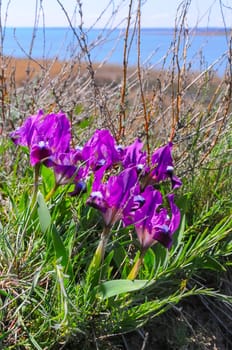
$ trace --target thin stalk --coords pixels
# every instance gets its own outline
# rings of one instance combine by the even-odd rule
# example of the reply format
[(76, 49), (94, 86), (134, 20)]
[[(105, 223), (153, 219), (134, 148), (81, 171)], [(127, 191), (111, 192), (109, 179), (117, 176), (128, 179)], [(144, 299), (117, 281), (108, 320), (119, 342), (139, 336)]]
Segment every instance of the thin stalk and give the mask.
[(39, 182), (40, 167), (41, 165), (42, 164), (38, 163), (35, 165), (34, 172), (34, 185), (32, 199), (31, 204), (31, 208), (33, 208), (35, 204), (38, 192)]
[(45, 201), (49, 201), (54, 194), (57, 189), (59, 185), (58, 185), (56, 182), (54, 186), (50, 191), (47, 195), (46, 194)]
[(138, 259), (133, 266), (127, 278), (127, 279), (132, 280), (136, 279), (137, 276), (139, 272), (140, 268), (143, 264), (144, 254), (145, 256), (146, 250), (142, 250)]
[(107, 243), (109, 238), (110, 232), (110, 227), (106, 226), (105, 226), (101, 234), (100, 240), (98, 246), (96, 250), (93, 258), (90, 265), (90, 268), (94, 268), (95, 269), (99, 268), (103, 261), (105, 255), (105, 251)]
[(127, 81), (128, 61), (128, 42), (129, 32), (131, 20), (131, 15), (133, 0), (131, 0), (129, 4), (129, 9), (127, 23), (126, 31), (124, 41), (123, 63), (123, 79), (121, 91), (120, 111), (119, 116), (119, 128), (118, 139), (122, 138), (124, 137), (125, 129), (126, 114), (125, 107), (126, 89), (127, 85)]
[(107, 226), (105, 226), (101, 234), (100, 240), (91, 262), (88, 268), (86, 276), (86, 286), (91, 289), (99, 283), (101, 276), (101, 267), (104, 259), (106, 246), (110, 235), (110, 231), (111, 227)]
[(137, 12), (138, 30), (138, 34), (137, 55), (137, 71), (139, 84), (141, 97), (143, 110), (144, 121), (144, 125), (146, 138), (147, 157), (148, 165), (150, 161), (150, 154), (149, 133), (149, 128), (150, 120), (149, 115), (147, 112), (147, 108), (144, 94), (142, 81), (141, 70), (141, 20), (141, 0), (139, 0)]
[[(178, 10), (179, 10), (181, 6), (181, 13), (178, 19), (180, 19), (180, 29), (178, 29), (177, 17), (176, 19), (174, 35), (174, 51), (172, 61), (172, 77), (171, 81), (172, 87), (172, 94), (171, 92), (172, 100), (172, 122), (171, 131), (169, 139), (172, 142), (176, 134), (176, 129), (179, 122), (181, 106), (182, 104), (183, 83), (183, 79), (185, 74), (186, 66), (186, 61), (188, 44), (188, 40), (187, 31), (185, 31), (185, 23), (186, 17), (191, 1), (186, 1), (185, 3), (181, 3)], [(181, 38), (184, 33), (184, 42), (182, 54), (183, 61), (182, 68), (180, 65), (180, 58)], [(175, 87), (175, 68), (177, 68), (177, 84)]]

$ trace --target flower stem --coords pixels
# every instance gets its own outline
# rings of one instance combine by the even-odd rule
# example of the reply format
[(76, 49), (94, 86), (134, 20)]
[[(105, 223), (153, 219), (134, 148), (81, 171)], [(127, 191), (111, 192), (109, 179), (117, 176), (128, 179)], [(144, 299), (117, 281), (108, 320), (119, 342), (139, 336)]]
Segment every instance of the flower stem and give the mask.
[(88, 286), (93, 286), (98, 285), (101, 274), (101, 270), (100, 268), (104, 258), (105, 253), (105, 249), (110, 235), (110, 227), (104, 227), (103, 231), (101, 235), (99, 243), (91, 262), (89, 266), (87, 271), (86, 282)]
[(32, 197), (31, 204), (31, 208), (33, 208), (35, 204), (37, 196), (39, 183), (40, 164), (41, 163), (37, 163), (35, 166), (34, 171), (34, 185)]
[(50, 191), (47, 195), (46, 194), (45, 201), (46, 201), (50, 200), (53, 195), (57, 189), (58, 188), (58, 184), (56, 182), (54, 186)]
[(90, 266), (92, 266), (95, 268), (99, 268), (104, 258), (106, 246), (109, 238), (110, 231), (110, 227), (106, 226), (105, 226), (101, 234), (100, 240), (91, 263)]
[(143, 259), (146, 251), (144, 250), (143, 252), (142, 250), (138, 259), (133, 266), (127, 278), (127, 279), (132, 280), (134, 280), (137, 276), (139, 272), (140, 268), (143, 263)]

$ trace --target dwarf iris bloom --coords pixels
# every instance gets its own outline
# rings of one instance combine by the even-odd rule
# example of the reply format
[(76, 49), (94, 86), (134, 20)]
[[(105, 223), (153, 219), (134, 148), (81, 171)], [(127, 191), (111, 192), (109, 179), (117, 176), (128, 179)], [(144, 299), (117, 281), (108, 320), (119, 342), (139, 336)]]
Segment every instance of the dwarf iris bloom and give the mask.
[(142, 250), (147, 250), (150, 246), (156, 242), (160, 243), (167, 248), (170, 248), (172, 243), (172, 236), (179, 226), (180, 222), (180, 212), (178, 208), (174, 202), (174, 195), (172, 194), (167, 195), (170, 207), (170, 211), (166, 208), (162, 207), (163, 202), (162, 195), (159, 190), (154, 190), (152, 186), (148, 186), (142, 194), (145, 200), (144, 206), (135, 211), (134, 221), (135, 219), (135, 227)]
[(129, 215), (134, 205), (134, 198), (138, 195), (140, 191), (138, 181), (137, 173), (135, 168), (127, 168), (121, 172), (116, 176), (110, 176), (107, 182), (103, 183), (95, 179), (93, 186), (93, 190), (90, 196), (87, 201), (87, 204), (96, 208), (101, 212), (106, 226), (111, 226), (117, 221)]
[(103, 177), (104, 171), (112, 167), (112, 166), (120, 161), (120, 152), (117, 148), (115, 140), (108, 130), (96, 130), (94, 134), (90, 139), (84, 146), (82, 152), (83, 161), (85, 161), (86, 165), (89, 170), (94, 172), (100, 169), (102, 169), (101, 173)]
[(54, 171), (55, 176), (56, 180), (56, 183), (60, 185), (64, 185), (70, 182), (71, 178), (73, 180), (82, 178), (84, 176), (85, 172), (83, 167), (81, 167), (81, 162), (78, 167), (78, 162), (82, 160), (82, 157), (81, 152), (82, 151), (73, 149), (66, 153), (57, 153), (50, 157), (51, 165)]
[(172, 150), (172, 144), (171, 142), (169, 143), (163, 147), (157, 149), (153, 154), (151, 158), (152, 165), (153, 167), (151, 171), (150, 175), (155, 183), (157, 183), (161, 181), (163, 181), (169, 178), (171, 179), (172, 187), (174, 189), (180, 187), (182, 184), (181, 180), (176, 176), (175, 176), (173, 172), (174, 170), (173, 161), (171, 152)]
[(10, 136), (14, 143), (17, 144), (28, 147), (30, 150), (30, 161), (32, 166), (42, 162), (47, 166), (51, 165), (49, 158), (56, 153), (61, 153), (68, 152), (71, 138), (70, 125), (69, 120), (63, 112), (56, 113), (58, 114), (52, 113), (45, 116), (41, 110), (35, 115), (28, 117), (20, 128), (10, 134)]
[(144, 151), (142, 151), (143, 145), (143, 143), (138, 139), (134, 141), (134, 143), (127, 147), (123, 150), (123, 156), (122, 163), (124, 168), (135, 166), (139, 172), (140, 171), (146, 167), (146, 152)]

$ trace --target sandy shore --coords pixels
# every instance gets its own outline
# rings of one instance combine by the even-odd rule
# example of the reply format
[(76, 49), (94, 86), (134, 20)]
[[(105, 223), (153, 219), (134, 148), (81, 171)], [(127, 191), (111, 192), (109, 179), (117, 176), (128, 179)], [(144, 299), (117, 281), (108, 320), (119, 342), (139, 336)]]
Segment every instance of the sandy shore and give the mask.
[[(64, 62), (56, 60), (39, 60), (25, 59), (10, 57), (0, 57), (1, 70), (0, 77), (0, 85), (4, 87), (22, 87), (31, 81), (41, 77), (44, 87), (52, 79), (57, 78), (58, 83), (66, 80), (67, 77), (74, 79), (81, 77), (86, 76), (86, 80), (90, 76), (87, 65), (70, 62)], [(123, 80), (123, 66), (106, 63), (105, 65), (94, 64), (93, 68), (95, 76), (95, 80), (98, 86), (107, 85), (115, 85), (120, 86)], [(153, 89), (157, 84), (157, 82), (161, 82), (162, 86), (169, 83), (170, 77), (170, 71), (168, 75), (166, 71), (153, 70), (149, 69), (144, 75), (142, 79), (146, 79), (146, 85), (149, 89), (151, 94)], [(137, 83), (135, 83), (136, 79), (138, 83), (138, 76), (136, 71), (136, 67), (129, 67), (127, 73), (127, 77), (133, 76), (133, 86), (136, 87)], [(189, 71), (185, 79), (185, 85), (197, 79), (199, 73)], [(222, 81), (219, 77), (215, 76), (211, 81), (212, 88), (216, 86)], [(165, 95), (169, 95), (168, 90)]]
[[(50, 79), (54, 78), (61, 74), (64, 76), (72, 69), (81, 74), (86, 74), (88, 70), (87, 66), (83, 64), (81, 66), (76, 63), (72, 68), (69, 63), (56, 60), (34, 60), (9, 57), (0, 58), (2, 70), (2, 77), (4, 74), (4, 81), (14, 81), (17, 87), (22, 86), (28, 81), (33, 79), (41, 74), (46, 73), (47, 78)], [(106, 64), (102, 66), (95, 64), (94, 63), (93, 67), (95, 74), (97, 80), (102, 83), (106, 83), (112, 81), (120, 81), (123, 76), (123, 71), (122, 66), (110, 64)], [(132, 73), (136, 69), (132, 68), (128, 68), (128, 74)]]

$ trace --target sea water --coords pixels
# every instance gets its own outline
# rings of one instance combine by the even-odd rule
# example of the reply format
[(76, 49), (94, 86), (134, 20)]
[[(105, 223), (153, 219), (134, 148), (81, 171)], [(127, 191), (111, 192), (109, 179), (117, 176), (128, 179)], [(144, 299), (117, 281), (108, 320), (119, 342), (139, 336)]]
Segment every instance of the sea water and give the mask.
[[(85, 60), (83, 53), (87, 46), (91, 61), (100, 63), (105, 62), (122, 65), (125, 40), (125, 29), (85, 29), (80, 33), (79, 29), (63, 28), (53, 28), (49, 27), (43, 28), (8, 28), (3, 29), (2, 37), (1, 54), (22, 58), (32, 57), (34, 59), (44, 58), (45, 59), (58, 58), (62, 60), (78, 57)], [(223, 28), (215, 28), (199, 29), (195, 30), (189, 30), (189, 35), (181, 38), (178, 55), (179, 63), (181, 66), (185, 61), (186, 67), (197, 71), (201, 71), (208, 68), (213, 64), (215, 69), (219, 75), (223, 75), (228, 61), (228, 36)], [(176, 53), (177, 46), (173, 45), (175, 38), (174, 30), (169, 28), (143, 28), (140, 34), (140, 45), (138, 45), (138, 33), (135, 33), (131, 30), (129, 34), (127, 46), (127, 57), (128, 65), (136, 65), (138, 61), (138, 51), (141, 65), (157, 69), (169, 67), (177, 56), (172, 56)], [(186, 57), (183, 50), (184, 45), (188, 48)]]

